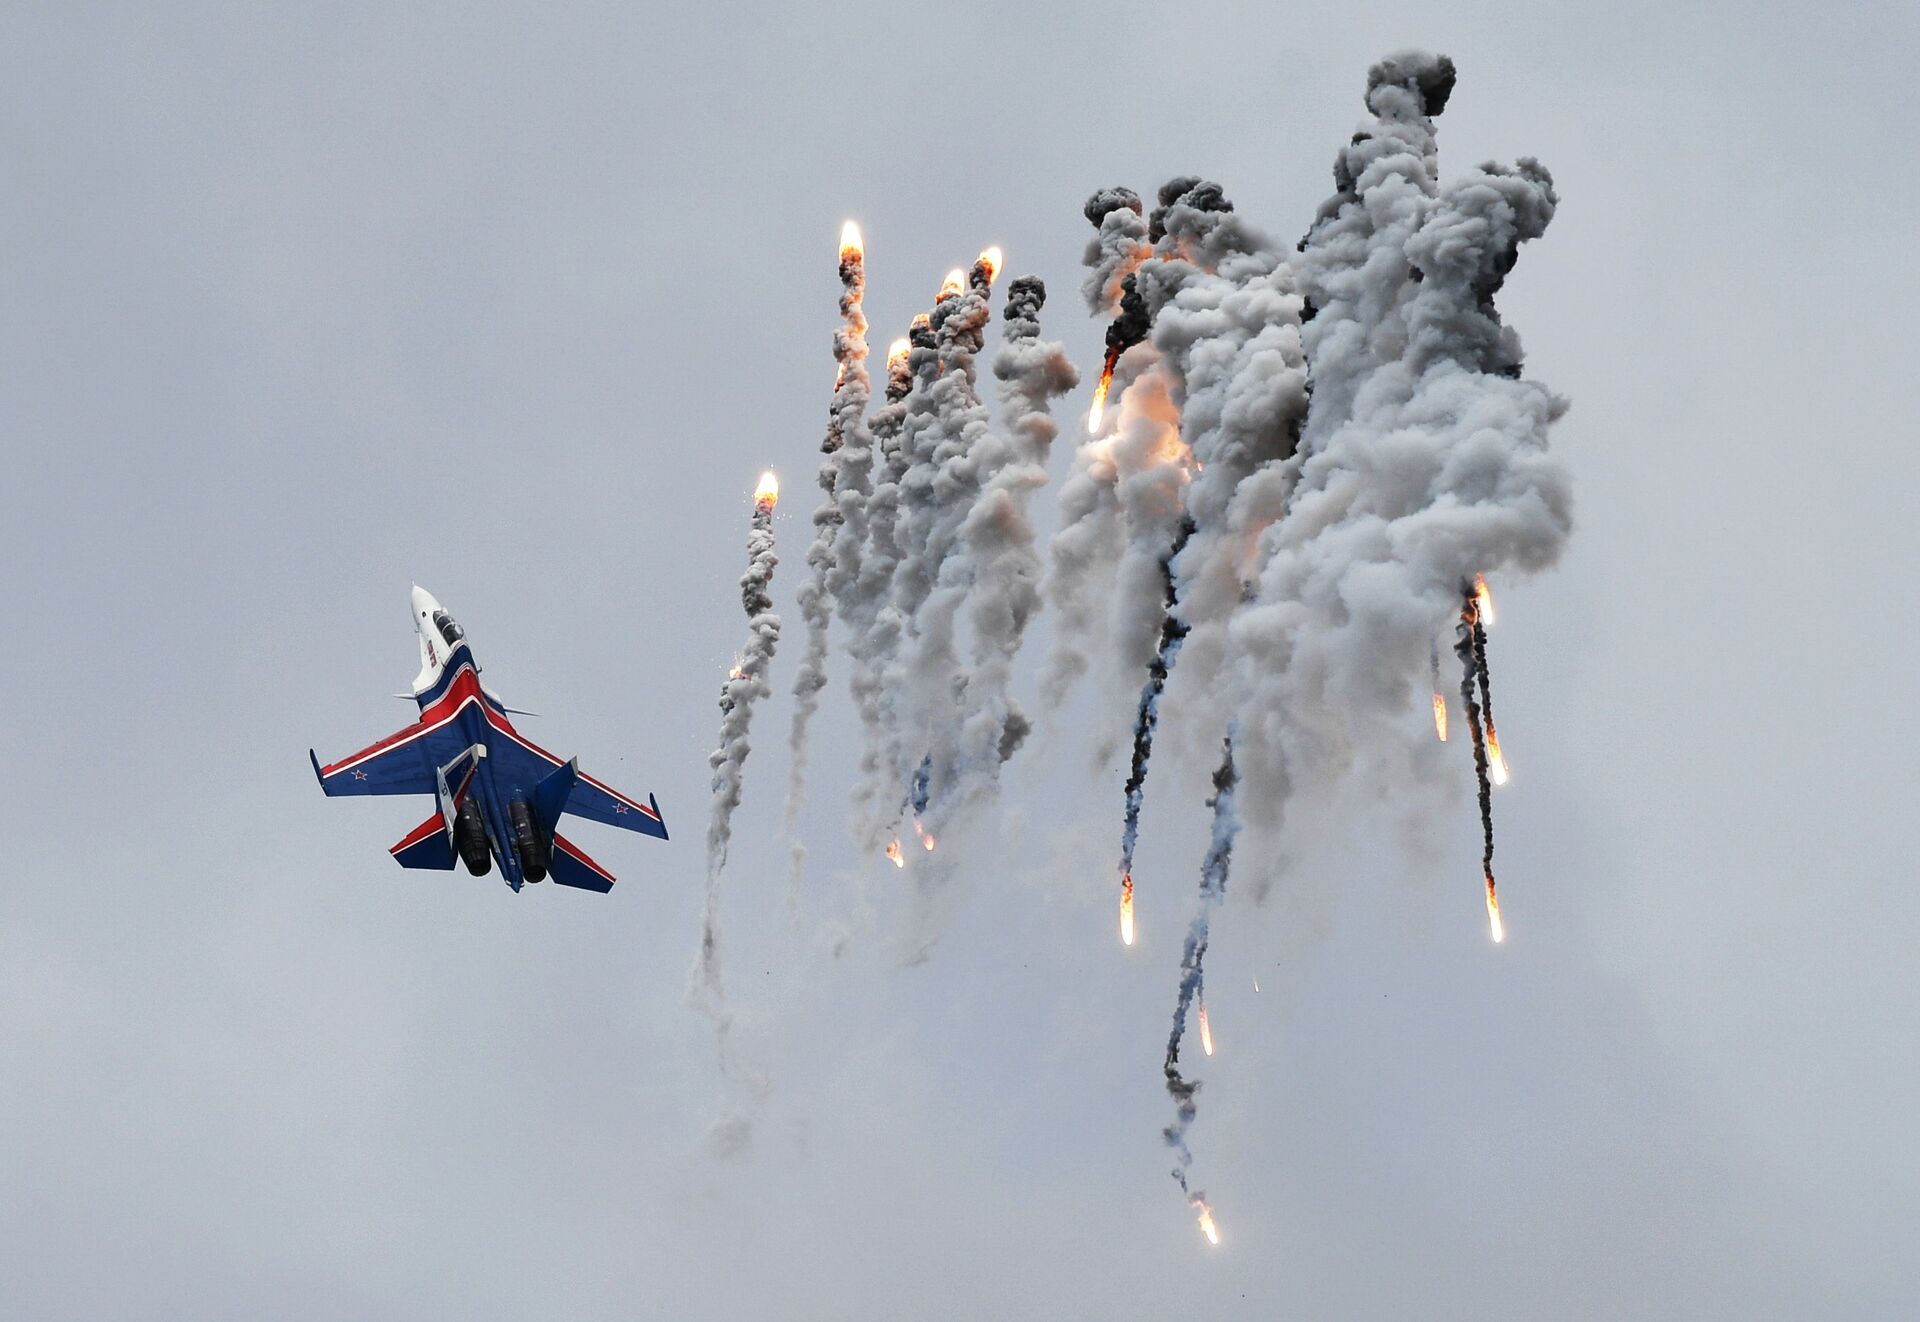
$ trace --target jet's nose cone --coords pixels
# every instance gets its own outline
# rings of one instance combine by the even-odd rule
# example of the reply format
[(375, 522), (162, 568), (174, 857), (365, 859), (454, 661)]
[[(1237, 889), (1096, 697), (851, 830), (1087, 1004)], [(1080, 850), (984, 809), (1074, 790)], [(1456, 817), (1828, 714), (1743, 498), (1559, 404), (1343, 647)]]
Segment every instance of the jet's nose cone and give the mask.
[(412, 586), (411, 595), (412, 608), (416, 618), (443, 609), (433, 595), (416, 584)]

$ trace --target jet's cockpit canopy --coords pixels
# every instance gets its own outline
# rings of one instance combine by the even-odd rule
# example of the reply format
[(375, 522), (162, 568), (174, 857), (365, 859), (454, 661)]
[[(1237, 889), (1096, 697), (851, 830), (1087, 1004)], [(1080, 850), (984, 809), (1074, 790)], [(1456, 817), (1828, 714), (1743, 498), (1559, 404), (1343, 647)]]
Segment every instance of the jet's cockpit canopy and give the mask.
[(464, 630), (443, 610), (434, 610), (431, 616), (433, 623), (449, 648), (464, 640)]

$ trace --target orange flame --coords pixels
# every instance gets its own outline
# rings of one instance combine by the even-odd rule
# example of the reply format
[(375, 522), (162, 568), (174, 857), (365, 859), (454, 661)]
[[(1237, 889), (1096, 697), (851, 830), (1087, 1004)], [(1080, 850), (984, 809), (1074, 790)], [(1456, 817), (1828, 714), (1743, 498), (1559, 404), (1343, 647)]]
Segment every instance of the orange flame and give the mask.
[(1439, 742), (1447, 742), (1448, 728), (1448, 717), (1445, 699), (1441, 691), (1435, 690), (1432, 695), (1434, 722)]
[(959, 268), (954, 268), (946, 276), (939, 290), (936, 301), (942, 301), (958, 296), (966, 290), (966, 273)]
[(1103, 372), (1096, 387), (1092, 404), (1088, 417), (1088, 431), (1092, 433), (1098, 431), (1101, 423), (1112, 377), (1112, 368), (1110, 364)]
[(1220, 1236), (1209, 1206), (1205, 1200), (1197, 1195), (1190, 1196), (1190, 1204), (1196, 1211), (1200, 1228), (1210, 1243), (1217, 1246), (1220, 1242)]
[(1209, 1020), (1203, 997), (1198, 1004), (1198, 1025), (1204, 1054), (1210, 1057), (1214, 1054), (1214, 1049)]
[(737, 661), (729, 668), (728, 677), (729, 680), (736, 680), (742, 677), (744, 673), (744, 669), (742, 663)]
[(1487, 754), (1491, 780), (1496, 785), (1507, 785), (1509, 778), (1509, 771), (1502, 752), (1497, 734), (1490, 720), (1486, 729)]
[(844, 224), (840, 242), (839, 258), (842, 262), (862, 258), (864, 251), (863, 237), (857, 223), (850, 219)]
[(1498, 901), (1493, 877), (1489, 873), (1485, 878), (1485, 901), (1490, 924), (1491, 939), (1497, 944), (1504, 942), (1505, 932)]
[(902, 854), (900, 841), (897, 836), (890, 841), (885, 852), (887, 858), (898, 868), (904, 868), (904, 859)]
[(889, 347), (887, 353), (887, 362), (890, 367), (895, 363), (906, 358), (910, 351), (911, 346), (909, 340), (905, 338), (895, 339)]
[(985, 268), (988, 284), (993, 283), (1004, 268), (1004, 256), (1001, 248), (996, 244), (984, 250), (977, 260), (977, 264)]
[(915, 313), (910, 324), (912, 329), (926, 329), (930, 327), (931, 321), (930, 314), (925, 312)]
[(769, 509), (773, 508), (777, 502), (779, 491), (778, 479), (772, 470), (767, 470), (762, 474), (754, 494), (755, 505)]
[(1496, 623), (1496, 614), (1493, 600), (1484, 574), (1476, 573), (1474, 586), (1477, 612), (1484, 625), (1490, 628)]
[(935, 837), (925, 829), (920, 820), (916, 817), (914, 821), (914, 829), (925, 851), (932, 852), (936, 846)]
[(1123, 944), (1130, 947), (1135, 943), (1135, 927), (1133, 893), (1133, 884), (1130, 873), (1125, 873), (1123, 879), (1120, 913), (1120, 931)]

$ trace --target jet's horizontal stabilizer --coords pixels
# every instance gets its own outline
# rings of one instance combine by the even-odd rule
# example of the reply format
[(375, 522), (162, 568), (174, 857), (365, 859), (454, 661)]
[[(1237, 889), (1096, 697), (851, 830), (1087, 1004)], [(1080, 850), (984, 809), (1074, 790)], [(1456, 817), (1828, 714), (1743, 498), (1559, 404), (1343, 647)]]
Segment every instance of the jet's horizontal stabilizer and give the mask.
[(437, 811), (391, 848), (390, 853), (402, 867), (413, 869), (451, 870), (455, 867), (456, 855), (450, 830), (441, 813)]
[(545, 776), (534, 790), (530, 806), (543, 834), (552, 835), (561, 815), (566, 811), (570, 796), (578, 779), (577, 759), (573, 759)]
[(565, 838), (556, 833), (553, 837), (553, 848), (549, 865), (549, 877), (558, 884), (603, 893), (610, 892), (616, 878)]

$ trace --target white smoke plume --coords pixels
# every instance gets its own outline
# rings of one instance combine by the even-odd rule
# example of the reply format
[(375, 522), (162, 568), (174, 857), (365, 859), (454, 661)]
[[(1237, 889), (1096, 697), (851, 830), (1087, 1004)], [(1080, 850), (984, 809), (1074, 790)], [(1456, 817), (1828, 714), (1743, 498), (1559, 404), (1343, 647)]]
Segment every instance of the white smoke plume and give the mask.
[[(748, 566), (739, 583), (743, 608), (748, 618), (748, 640), (722, 689), (719, 706), (722, 718), (719, 745), (710, 756), (713, 801), (707, 838), (708, 857), (700, 945), (689, 979), (688, 1000), (715, 1024), (724, 1076), (755, 1094), (765, 1091), (764, 1079), (739, 1059), (731, 1039), (734, 1015), (728, 1004), (720, 960), (718, 914), (719, 880), (727, 860), (732, 816), (742, 800), (744, 767), (751, 750), (749, 735), (754, 703), (772, 692), (766, 678), (779, 640), (781, 621), (772, 609), (771, 584), (777, 562), (773, 524), (778, 485), (768, 472), (757, 489), (748, 543)], [(723, 1120), (715, 1131), (715, 1147), (737, 1150), (747, 1119), (736, 1115)]]
[[(1376, 158), (1355, 177), (1363, 211), (1371, 178), (1406, 205), (1404, 237), (1387, 240), (1377, 225), (1343, 262), (1321, 261), (1327, 289), (1342, 292), (1320, 305), (1307, 339), (1315, 386), (1295, 482), (1280, 517), (1263, 536), (1255, 601), (1232, 619), (1242, 767), (1249, 794), (1267, 806), (1260, 829), (1276, 828), (1293, 765), (1313, 767), (1316, 779), (1339, 775), (1354, 762), (1356, 748), (1403, 739), (1407, 709), (1427, 702), (1419, 671), (1434, 635), (1455, 611), (1461, 583), (1501, 568), (1537, 572), (1555, 562), (1572, 528), (1568, 474), (1547, 449), (1547, 433), (1566, 403), (1541, 384), (1519, 379), (1519, 341), (1501, 322), (1492, 302), (1524, 242), (1543, 233), (1558, 201), (1545, 168), (1525, 158), (1513, 169), (1487, 164), (1430, 196), (1381, 162), (1413, 158), (1403, 153)], [(1413, 125), (1434, 102), (1422, 87), (1452, 74), (1449, 61), (1402, 55), (1373, 69), (1368, 104), (1400, 104)], [(1345, 212), (1337, 211), (1308, 240), (1308, 252), (1339, 229)], [(1430, 133), (1413, 135), (1429, 147), (1419, 170), (1431, 173)], [(1388, 242), (1400, 252), (1390, 260), (1376, 251)]]
[(863, 503), (870, 478), (871, 449), (860, 434), (870, 393), (867, 359), (867, 321), (862, 308), (865, 284), (864, 252), (858, 229), (848, 222), (839, 252), (840, 318), (832, 343), (837, 371), (818, 480), (825, 498), (813, 517), (815, 536), (806, 556), (809, 574), (796, 596), (807, 629), (805, 647), (794, 681), (790, 773), (784, 821), (792, 850), (791, 910), (796, 902), (806, 847), (793, 835), (805, 791), (808, 728), (825, 684), (830, 625), (834, 614), (833, 585), (841, 534), (847, 519), (840, 487), (846, 483), (846, 504)]

